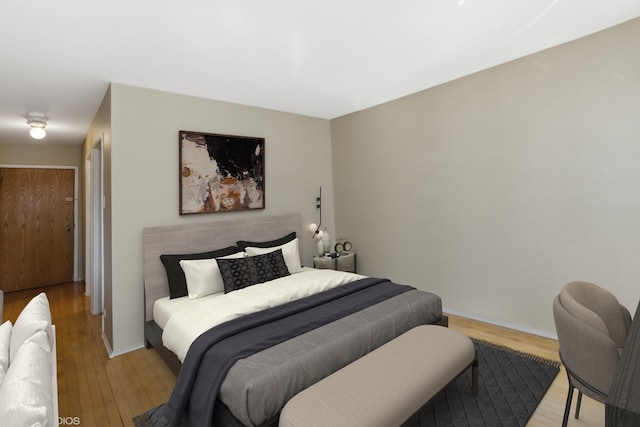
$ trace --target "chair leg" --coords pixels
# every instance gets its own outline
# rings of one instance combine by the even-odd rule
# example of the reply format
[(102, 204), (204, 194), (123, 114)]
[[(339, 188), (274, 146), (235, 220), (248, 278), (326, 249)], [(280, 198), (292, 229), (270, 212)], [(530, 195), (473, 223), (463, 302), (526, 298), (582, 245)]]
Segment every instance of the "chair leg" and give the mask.
[(472, 364), (472, 392), (473, 396), (477, 396), (478, 394), (478, 364), (479, 366), (478, 357), (478, 351), (476, 347), (475, 352), (475, 356), (474, 360)]
[(578, 419), (581, 405), (582, 394), (583, 394), (580, 390), (578, 395), (577, 402), (575, 415), (575, 419)]
[(563, 420), (562, 427), (566, 427), (568, 423), (568, 419), (570, 410), (574, 388), (570, 381), (569, 382), (569, 388), (565, 409)]

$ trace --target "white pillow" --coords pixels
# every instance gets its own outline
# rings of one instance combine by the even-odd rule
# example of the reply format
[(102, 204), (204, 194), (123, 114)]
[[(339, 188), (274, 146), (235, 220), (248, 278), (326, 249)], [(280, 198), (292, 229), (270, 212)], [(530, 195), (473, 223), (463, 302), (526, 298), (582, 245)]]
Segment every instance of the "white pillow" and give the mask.
[[(224, 292), (224, 287), (222, 277), (216, 259), (181, 260), (179, 263), (185, 275), (187, 286), (189, 299), (194, 299), (215, 293)], [(223, 259), (236, 258), (242, 258), (246, 257), (246, 252), (239, 252), (223, 257), (218, 257)]]
[(0, 327), (0, 386), (1, 386), (9, 366), (10, 355), (9, 352), (11, 334), (12, 328), (12, 323), (9, 321), (5, 321)]
[(39, 331), (50, 331), (51, 327), (51, 316), (49, 302), (45, 293), (40, 293), (29, 302), (24, 308), (18, 317), (13, 327), (11, 336), (10, 347), (10, 363), (18, 351), (22, 343)]
[(298, 245), (298, 238), (296, 238), (285, 244), (278, 246), (265, 248), (253, 247), (246, 247), (245, 250), (249, 256), (261, 255), (275, 251), (282, 248), (283, 257), (284, 259), (290, 274), (293, 274), (302, 271), (302, 268), (300, 260)]
[(2, 425), (13, 426), (54, 426), (52, 391), (52, 377), (53, 373), (50, 343), (46, 331), (38, 331), (24, 342), (11, 362), (0, 391), (0, 414), (2, 414)]

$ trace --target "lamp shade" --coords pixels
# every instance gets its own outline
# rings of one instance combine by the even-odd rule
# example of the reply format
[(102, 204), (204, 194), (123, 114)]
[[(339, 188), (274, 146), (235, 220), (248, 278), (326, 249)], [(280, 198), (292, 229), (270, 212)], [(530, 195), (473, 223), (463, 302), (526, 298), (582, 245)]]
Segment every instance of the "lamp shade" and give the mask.
[(32, 127), (29, 132), (30, 136), (35, 139), (41, 139), (45, 137), (46, 136), (46, 132), (44, 128), (40, 127)]
[(47, 115), (40, 113), (32, 113), (27, 113), (27, 123), (31, 128), (29, 132), (31, 137), (35, 139), (43, 139), (46, 135), (45, 127), (47, 126)]

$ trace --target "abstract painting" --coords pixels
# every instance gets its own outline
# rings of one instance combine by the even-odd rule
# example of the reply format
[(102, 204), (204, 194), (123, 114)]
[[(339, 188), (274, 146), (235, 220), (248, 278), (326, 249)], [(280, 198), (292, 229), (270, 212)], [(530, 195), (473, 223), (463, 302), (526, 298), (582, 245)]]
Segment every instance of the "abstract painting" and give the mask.
[(180, 157), (180, 215), (236, 211), (265, 208), (264, 163), (264, 138), (226, 135), (186, 131), (179, 131)]

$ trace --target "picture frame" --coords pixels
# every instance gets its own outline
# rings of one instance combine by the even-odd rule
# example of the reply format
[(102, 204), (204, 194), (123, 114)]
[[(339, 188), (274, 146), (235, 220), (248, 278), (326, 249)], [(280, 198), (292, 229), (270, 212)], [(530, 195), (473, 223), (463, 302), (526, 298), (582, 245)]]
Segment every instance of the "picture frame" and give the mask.
[(264, 138), (207, 133), (179, 130), (179, 146), (180, 188), (179, 193), (180, 215), (239, 211), (265, 208), (265, 183)]

